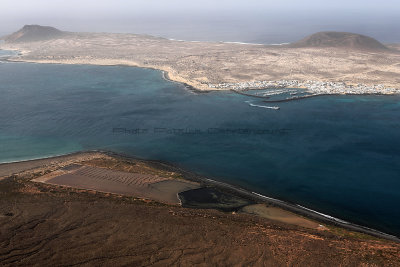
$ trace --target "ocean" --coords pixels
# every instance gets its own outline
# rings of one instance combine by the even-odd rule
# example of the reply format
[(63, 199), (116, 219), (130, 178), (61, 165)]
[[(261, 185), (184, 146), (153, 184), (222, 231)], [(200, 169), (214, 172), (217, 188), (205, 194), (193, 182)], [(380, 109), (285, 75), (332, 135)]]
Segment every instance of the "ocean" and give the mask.
[(164, 160), (213, 179), (230, 183), (264, 195), (300, 205), (350, 222), (369, 227), (400, 237), (400, 214), (398, 210), (400, 199), (400, 96), (327, 96), (282, 103), (277, 103), (279, 110), (264, 108), (265, 104), (258, 99), (229, 92), (196, 93), (187, 89), (182, 85), (164, 80), (160, 71), (130, 67), (15, 63), (0, 62), (0, 162), (10, 162), (59, 155), (76, 151), (97, 149), (108, 150), (148, 159)]

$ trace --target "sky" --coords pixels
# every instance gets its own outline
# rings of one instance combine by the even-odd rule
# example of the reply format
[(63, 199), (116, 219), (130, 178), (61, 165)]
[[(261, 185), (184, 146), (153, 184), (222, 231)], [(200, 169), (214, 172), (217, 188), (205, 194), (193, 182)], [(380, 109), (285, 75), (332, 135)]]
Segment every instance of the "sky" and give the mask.
[(383, 42), (400, 42), (400, 0), (394, 0), (323, 0), (282, 0), (276, 1), (262, 0), (204, 0), (200, 1), (182, 0), (0, 0), (0, 35), (14, 32), (26, 24), (36, 24), (53, 26), (68, 31), (142, 33), (176, 39), (210, 41), (234, 41), (268, 43), (292, 42), (305, 36), (320, 31), (349, 31), (369, 35)]

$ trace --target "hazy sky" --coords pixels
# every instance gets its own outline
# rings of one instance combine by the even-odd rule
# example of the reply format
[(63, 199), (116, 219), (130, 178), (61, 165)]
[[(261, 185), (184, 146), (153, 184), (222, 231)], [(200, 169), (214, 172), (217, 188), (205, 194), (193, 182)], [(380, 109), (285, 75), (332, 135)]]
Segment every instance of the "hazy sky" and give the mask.
[(282, 0), (266, 1), (248, 0), (244, 1), (210, 0), (195, 1), (185, 0), (0, 0), (0, 34), (6, 34), (17, 30), (25, 24), (38, 24), (54, 26), (64, 30), (73, 31), (98, 31), (144, 33), (179, 39), (267, 42), (290, 42), (317, 31), (330, 30), (357, 32), (370, 35), (384, 42), (400, 42), (400, 0), (394, 0), (323, 0)]

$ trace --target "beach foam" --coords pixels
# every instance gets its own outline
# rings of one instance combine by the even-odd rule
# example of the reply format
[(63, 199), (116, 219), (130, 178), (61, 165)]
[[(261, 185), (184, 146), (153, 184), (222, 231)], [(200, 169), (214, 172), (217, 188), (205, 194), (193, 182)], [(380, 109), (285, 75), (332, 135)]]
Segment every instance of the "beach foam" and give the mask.
[(254, 107), (259, 107), (261, 108), (272, 109), (276, 110), (281, 109), (277, 106), (269, 106), (259, 105), (253, 104), (249, 101), (244, 101), (247, 103), (251, 106)]

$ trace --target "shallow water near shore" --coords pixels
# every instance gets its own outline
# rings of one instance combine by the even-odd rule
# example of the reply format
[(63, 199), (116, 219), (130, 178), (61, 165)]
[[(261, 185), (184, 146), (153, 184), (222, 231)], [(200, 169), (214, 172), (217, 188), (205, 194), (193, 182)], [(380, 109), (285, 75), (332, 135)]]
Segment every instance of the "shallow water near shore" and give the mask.
[(213, 92), (205, 94), (195, 94), (178, 84), (165, 81), (159, 71), (129, 67), (116, 66), (112, 67), (79, 65), (62, 65), (15, 63), (2, 63), (0, 67), (0, 162), (17, 161), (62, 154), (81, 150), (104, 149), (149, 159), (165, 160), (212, 178), (241, 186), (255, 192), (301, 205), (338, 218), (400, 236), (400, 216), (398, 212), (400, 195), (400, 96), (343, 96), (319, 97), (291, 102), (279, 103), (280, 110), (267, 109), (249, 105), (247, 100), (256, 105), (265, 105), (258, 99), (229, 92)]

